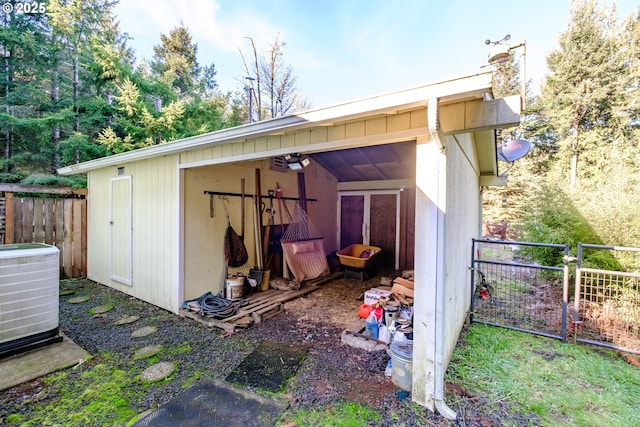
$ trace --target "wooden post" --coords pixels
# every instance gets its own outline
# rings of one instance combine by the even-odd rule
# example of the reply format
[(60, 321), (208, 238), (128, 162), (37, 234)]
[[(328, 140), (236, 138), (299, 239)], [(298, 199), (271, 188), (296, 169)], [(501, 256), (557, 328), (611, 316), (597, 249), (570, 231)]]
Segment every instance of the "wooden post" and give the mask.
[(14, 200), (12, 192), (5, 192), (5, 244), (10, 244), (14, 242)]
[(305, 213), (307, 212), (307, 203), (306, 192), (305, 177), (303, 172), (298, 172), (297, 174), (298, 186), (299, 202), (300, 206)]

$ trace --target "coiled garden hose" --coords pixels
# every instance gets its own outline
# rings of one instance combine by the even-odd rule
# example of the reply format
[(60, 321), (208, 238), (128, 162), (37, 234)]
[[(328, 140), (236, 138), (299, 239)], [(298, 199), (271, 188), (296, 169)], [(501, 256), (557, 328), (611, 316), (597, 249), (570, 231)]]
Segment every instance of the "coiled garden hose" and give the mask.
[(198, 304), (200, 309), (200, 315), (203, 316), (207, 315), (219, 319), (224, 319), (235, 315), (240, 308), (248, 304), (248, 300), (242, 299), (234, 300), (230, 300), (218, 295), (215, 296), (209, 295), (198, 300)]

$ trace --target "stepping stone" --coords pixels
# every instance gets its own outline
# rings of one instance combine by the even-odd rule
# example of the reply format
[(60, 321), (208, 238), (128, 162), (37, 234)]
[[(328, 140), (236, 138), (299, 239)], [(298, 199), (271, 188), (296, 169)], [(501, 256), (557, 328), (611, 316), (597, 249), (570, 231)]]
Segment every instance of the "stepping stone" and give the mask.
[(142, 381), (151, 382), (155, 382), (160, 381), (165, 379), (169, 376), (175, 371), (176, 367), (174, 363), (168, 362), (159, 362), (151, 366), (141, 373), (140, 378)]
[(134, 356), (133, 354), (133, 359), (136, 360), (147, 358), (151, 357), (161, 352), (164, 348), (162, 345), (151, 345), (142, 348), (135, 352)]
[(87, 311), (91, 314), (102, 314), (107, 312), (113, 309), (113, 305), (101, 305), (92, 308)]
[(90, 300), (92, 298), (88, 296), (77, 296), (79, 297), (75, 297), (68, 300), (68, 303), (75, 304), (85, 302)]
[(131, 336), (134, 338), (138, 338), (147, 336), (157, 332), (158, 328), (154, 326), (147, 326), (140, 328), (132, 332)]
[(131, 316), (125, 316), (115, 321), (114, 324), (120, 326), (118, 325), (123, 325), (132, 323), (140, 319), (140, 317), (138, 316), (133, 316), (129, 315)]
[(75, 291), (70, 289), (67, 289), (59, 291), (59, 296), (62, 296), (71, 295), (75, 293)]

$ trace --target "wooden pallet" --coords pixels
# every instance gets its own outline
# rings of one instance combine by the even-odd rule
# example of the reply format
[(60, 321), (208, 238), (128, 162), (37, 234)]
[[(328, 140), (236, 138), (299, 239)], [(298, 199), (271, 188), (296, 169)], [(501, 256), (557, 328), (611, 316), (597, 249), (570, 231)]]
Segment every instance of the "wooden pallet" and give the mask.
[(201, 316), (197, 313), (184, 309), (180, 309), (179, 313), (181, 316), (190, 318), (208, 326), (223, 329), (225, 332), (234, 333), (238, 327), (245, 327), (248, 325), (247, 318), (250, 318), (251, 322), (259, 323), (284, 311), (284, 303), (317, 290), (321, 285), (334, 280), (342, 275), (341, 273), (336, 273), (303, 282), (302, 287), (298, 290), (292, 290), (282, 291), (273, 289), (252, 293), (245, 298), (248, 302), (248, 304), (240, 308), (235, 315), (225, 319), (215, 319), (211, 317)]

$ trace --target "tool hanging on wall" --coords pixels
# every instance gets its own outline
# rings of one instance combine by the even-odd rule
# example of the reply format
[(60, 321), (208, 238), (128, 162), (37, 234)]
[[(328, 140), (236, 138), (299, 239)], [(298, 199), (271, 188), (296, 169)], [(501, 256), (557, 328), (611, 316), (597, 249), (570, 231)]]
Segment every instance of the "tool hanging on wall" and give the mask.
[(271, 233), (271, 229), (274, 222), (273, 220), (275, 213), (273, 206), (273, 197), (275, 193), (273, 190), (268, 190), (269, 200), (270, 207), (267, 209), (269, 216), (269, 220), (264, 233), (262, 251), (263, 249), (263, 260), (266, 260), (264, 264), (264, 269), (269, 269), (271, 260), (271, 254), (269, 254), (269, 242)]
[(261, 187), (260, 178), (260, 168), (255, 168), (255, 181), (254, 214), (254, 232), (255, 240), (256, 262), (256, 266), (261, 270), (263, 269), (261, 229), (262, 227)]
[(305, 177), (304, 172), (298, 172), (297, 175), (298, 190), (299, 204), (302, 209), (306, 214), (307, 211), (307, 203), (306, 192)]
[(240, 237), (244, 242), (245, 230), (245, 178), (241, 178), (241, 233)]

